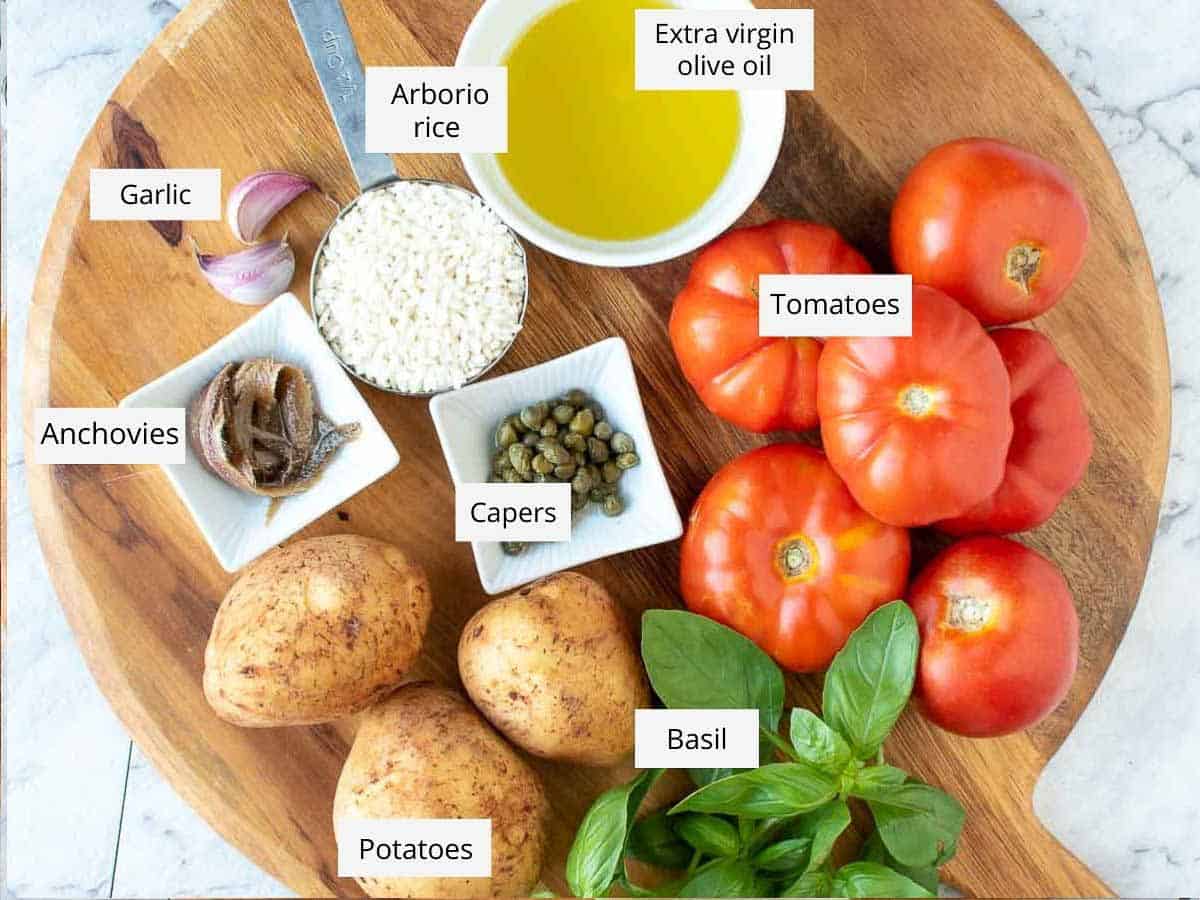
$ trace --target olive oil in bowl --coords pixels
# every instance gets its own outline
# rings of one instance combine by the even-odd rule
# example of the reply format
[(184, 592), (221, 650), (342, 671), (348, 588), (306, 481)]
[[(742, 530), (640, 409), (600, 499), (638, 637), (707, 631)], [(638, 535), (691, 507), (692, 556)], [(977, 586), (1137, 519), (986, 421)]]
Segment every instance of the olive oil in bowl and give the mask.
[(739, 141), (740, 109), (735, 91), (634, 91), (634, 9), (672, 7), (661, 0), (568, 0), (537, 19), (514, 44), (503, 63), (508, 66), (509, 151), (496, 157), (501, 171), (519, 197), (536, 213), (557, 227), (586, 238), (614, 241), (636, 240), (660, 234), (688, 220), (713, 195), (731, 165)]

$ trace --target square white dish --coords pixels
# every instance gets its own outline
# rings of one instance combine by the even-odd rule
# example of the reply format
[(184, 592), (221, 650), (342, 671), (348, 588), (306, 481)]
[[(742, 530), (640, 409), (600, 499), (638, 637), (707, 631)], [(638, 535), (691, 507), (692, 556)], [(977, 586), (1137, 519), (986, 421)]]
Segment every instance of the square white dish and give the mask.
[(271, 500), (235, 489), (205, 468), (188, 442), (185, 464), (161, 466), (224, 570), (235, 572), (392, 470), (399, 463), (399, 453), (295, 295), (285, 293), (206, 350), (121, 400), (119, 407), (186, 407), (226, 363), (265, 356), (304, 369), (313, 386), (318, 408), (338, 424), (358, 422), (362, 428), (358, 438), (340, 447), (318, 480), (308, 491), (282, 499), (268, 521)]
[(677, 539), (683, 534), (682, 522), (666, 480), (647, 423), (629, 350), (624, 339), (613, 337), (536, 366), (441, 394), (431, 399), (430, 410), (454, 485), (488, 482), (496, 427), (503, 418), (533, 403), (560, 395), (573, 388), (583, 389), (604, 407), (610, 424), (634, 438), (642, 464), (626, 472), (619, 483), (626, 510), (617, 518), (606, 517), (593, 505), (574, 517), (570, 542), (532, 544), (519, 556), (505, 556), (497, 542), (472, 541), (472, 549), (481, 583), (487, 594), (498, 594), (534, 580), (608, 556)]

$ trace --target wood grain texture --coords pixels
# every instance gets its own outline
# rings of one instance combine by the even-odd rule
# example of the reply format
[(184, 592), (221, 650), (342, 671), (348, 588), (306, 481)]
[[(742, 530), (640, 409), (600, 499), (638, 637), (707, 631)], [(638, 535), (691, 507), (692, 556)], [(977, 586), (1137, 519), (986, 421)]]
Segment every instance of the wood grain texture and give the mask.
[[(905, 171), (934, 144), (967, 134), (1007, 138), (1061, 163), (1079, 179), (1092, 213), (1094, 232), (1086, 265), (1067, 298), (1038, 322), (1082, 379), (1097, 439), (1089, 475), (1051, 522), (1026, 539), (1061, 563), (1075, 594), (1082, 624), (1082, 660), (1071, 695), (1048, 721), (1031, 733), (988, 742), (954, 739), (907, 713), (889, 747), (889, 758), (963, 799), (969, 813), (958, 856), (944, 873), (961, 890), (979, 896), (1092, 896), (1108, 890), (1039, 826), (1030, 808), (1033, 783), (1091, 697), (1124, 631), (1140, 590), (1161, 496), (1169, 429), (1169, 377), (1160, 309), (1141, 234), (1112, 162), (1067, 85), (1037, 49), (989, 0), (904, 0), (902, 15), (893, 0), (817, 0), (817, 91), (789, 97), (789, 129), (776, 171), (746, 223), (786, 214), (831, 223), (886, 271), (888, 209)], [(39, 406), (106, 406), (199, 352), (251, 314), (213, 294), (197, 273), (186, 241), (147, 223), (91, 223), (87, 214), (88, 172), (121, 152), (113, 133), (148, 136), (167, 167), (222, 167), (226, 186), (260, 168), (306, 172), (344, 202), (355, 186), (284, 0), (193, 0), (130, 71), (80, 150), (49, 231), (31, 313), (26, 370), (26, 422)], [(201, 695), (202, 654), (215, 609), (233, 577), (221, 571), (159, 470), (116, 466), (29, 467), (38, 530), (59, 595), (96, 679), (137, 742), (186, 800), (235, 845), (302, 895), (357, 894), (352, 882), (338, 879), (330, 815), (336, 779), (354, 723), (301, 729), (239, 730), (214, 718)], [(685, 512), (712, 472), (742, 450), (764, 443), (716, 420), (702, 408), (674, 364), (664, 325), (691, 258), (624, 272), (577, 266), (530, 247), (531, 302), (525, 329), (497, 373), (519, 369), (616, 333), (628, 340), (675, 500)], [(362, 389), (404, 457), (398, 469), (305, 530), (304, 536), (351, 531), (397, 542), (427, 567), (436, 601), (420, 676), (456, 685), (454, 651), (460, 627), (484, 601), (467, 546), (453, 543), (451, 487), (425, 403)], [(479, 0), (346, 0), (348, 15), (366, 65), (418, 65), (450, 61)], [(537, 763), (554, 805), (546, 883), (563, 891), (562, 863), (580, 816), (597, 793), (630, 773)], [(677, 543), (585, 567), (636, 615), (644, 608), (677, 604)], [(299, 258), (296, 292), (305, 297), (311, 253), (329, 220), (322, 200), (304, 196), (272, 225), (269, 237), (288, 229)], [(467, 183), (457, 157), (398, 158), (399, 172)], [(224, 223), (188, 223), (183, 232), (214, 252), (234, 248)], [(811, 704), (819, 696), (816, 678), (792, 679), (793, 696)]]

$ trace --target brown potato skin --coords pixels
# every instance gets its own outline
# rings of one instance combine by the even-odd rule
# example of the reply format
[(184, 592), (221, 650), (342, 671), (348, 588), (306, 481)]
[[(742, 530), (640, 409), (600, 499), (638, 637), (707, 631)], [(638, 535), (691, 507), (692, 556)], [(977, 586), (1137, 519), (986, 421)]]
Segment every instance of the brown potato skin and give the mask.
[(596, 766), (617, 765), (633, 751), (635, 709), (650, 706), (650, 688), (623, 611), (601, 585), (577, 573), (559, 573), (492, 602), (478, 611), (463, 629), (458, 648), (459, 671), (466, 690), (479, 710), (510, 740), (532, 754), (549, 759)]
[(205, 652), (204, 691), (209, 703), (220, 718), (239, 726), (258, 727), (316, 724), (347, 716), (368, 707), (400, 684), (420, 651), (432, 608), (430, 587), (424, 572), (398, 548), (385, 542), (353, 534), (305, 539), (272, 551), (249, 565), (231, 587), (218, 610)]
[(545, 852), (548, 806), (541, 782), (529, 765), (488, 725), (459, 693), (423, 683), (406, 685), (364, 715), (339, 779), (334, 800), (334, 821), (344, 818), (490, 818), (492, 822), (492, 878), (356, 878), (369, 896), (396, 898), (450, 898), (527, 896), (539, 879)]

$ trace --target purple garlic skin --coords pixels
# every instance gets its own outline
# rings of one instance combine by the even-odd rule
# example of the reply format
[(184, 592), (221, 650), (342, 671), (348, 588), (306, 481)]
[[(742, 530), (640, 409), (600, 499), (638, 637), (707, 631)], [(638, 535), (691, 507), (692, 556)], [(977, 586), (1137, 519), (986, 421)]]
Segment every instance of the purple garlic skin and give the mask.
[(310, 190), (320, 190), (314, 182), (306, 177), (282, 170), (267, 170), (246, 177), (233, 188), (227, 201), (226, 216), (228, 224), (236, 238), (245, 244), (254, 243), (277, 213), (299, 196)]

